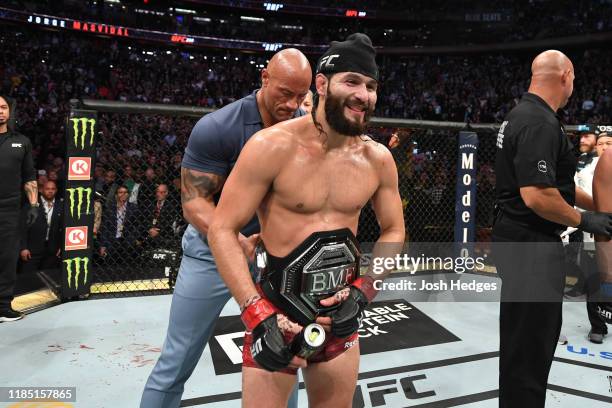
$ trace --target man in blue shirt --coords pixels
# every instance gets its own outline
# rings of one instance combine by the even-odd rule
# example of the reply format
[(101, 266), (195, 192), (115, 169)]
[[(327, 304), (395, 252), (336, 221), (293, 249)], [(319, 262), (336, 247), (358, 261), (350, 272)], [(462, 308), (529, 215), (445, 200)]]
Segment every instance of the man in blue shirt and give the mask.
[[(219, 274), (208, 245), (207, 234), (214, 210), (225, 181), (236, 162), (241, 150), (252, 135), (262, 129), (303, 114), (299, 107), (308, 92), (312, 78), (312, 70), (306, 57), (297, 49), (285, 49), (274, 55), (261, 75), (262, 87), (250, 95), (200, 119), (192, 131), (183, 159), (181, 171), (181, 190), (183, 214), (189, 225), (182, 240), (183, 256), (171, 304), (169, 327), (161, 355), (146, 384), (140, 408), (179, 407), (185, 383), (193, 371), (211, 335), (217, 318), (231, 296)], [(240, 242), (246, 256), (251, 258), (257, 238), (259, 225), (255, 216), (241, 231)], [(298, 405), (296, 399), (289, 405)]]

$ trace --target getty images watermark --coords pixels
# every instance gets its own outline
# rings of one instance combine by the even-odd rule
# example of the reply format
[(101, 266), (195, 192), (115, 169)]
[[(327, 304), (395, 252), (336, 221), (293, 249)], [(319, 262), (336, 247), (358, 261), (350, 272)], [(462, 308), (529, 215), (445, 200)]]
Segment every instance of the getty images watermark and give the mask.
[[(376, 280), (374, 284), (382, 300), (401, 298), (410, 301), (448, 301), (558, 302), (563, 299), (566, 283), (571, 286), (571, 279), (566, 281), (565, 277), (575, 275), (578, 268), (576, 259), (581, 249), (580, 245), (566, 244), (559, 242), (478, 242), (466, 245), (452, 242), (413, 242), (401, 245), (388, 243), (375, 245), (371, 243), (361, 244), (361, 273), (368, 271), (376, 277), (384, 275), (384, 279)], [(551, 254), (537, 269), (525, 267), (529, 253)], [(597, 269), (589, 273), (598, 274)]]
[[(499, 281), (484, 278), (478, 275), (464, 275), (465, 272), (485, 273), (491, 268), (487, 266), (487, 256), (429, 256), (422, 254), (415, 256), (404, 253), (389, 257), (370, 257), (371, 265), (371, 271), (378, 276), (390, 270), (394, 272), (385, 280), (375, 280), (374, 287), (380, 291), (421, 292), (441, 292), (445, 291), (454, 292), (472, 292), (478, 294), (486, 292), (497, 292), (499, 288)], [(395, 277), (398, 272), (408, 276)]]

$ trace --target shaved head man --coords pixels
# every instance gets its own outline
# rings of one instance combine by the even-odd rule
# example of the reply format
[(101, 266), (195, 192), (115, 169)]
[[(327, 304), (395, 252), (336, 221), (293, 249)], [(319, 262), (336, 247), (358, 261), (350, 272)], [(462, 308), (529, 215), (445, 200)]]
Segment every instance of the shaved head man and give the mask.
[[(312, 82), (312, 71), (306, 56), (296, 49), (285, 49), (274, 55), (261, 73), (261, 88), (251, 94), (201, 118), (192, 130), (181, 166), (181, 193), (183, 216), (190, 223), (183, 237), (183, 256), (172, 300), (167, 336), (161, 355), (148, 380), (141, 401), (141, 408), (179, 407), (185, 383), (193, 371), (211, 335), (218, 316), (230, 297), (230, 293), (220, 276), (209, 247), (207, 235), (219, 196), (226, 180), (232, 170), (243, 147), (255, 132), (281, 122), (304, 114), (299, 108)], [(240, 233), (240, 244), (247, 259), (252, 257), (259, 230), (257, 218), (253, 217)], [(289, 407), (297, 407), (297, 392), (294, 392)]]
[(272, 57), (267, 66), (262, 71), (261, 77), (262, 81), (262, 88), (257, 98), (258, 104), (262, 104), (264, 108), (261, 113), (266, 128), (274, 124), (291, 118), (300, 106), (307, 94), (312, 78), (312, 70), (306, 57), (298, 50), (290, 48), (279, 52)]
[[(574, 68), (569, 58), (560, 51), (548, 50), (536, 56), (531, 67), (532, 75), (529, 90), (501, 124), (497, 138), (496, 165), (496, 206), (498, 210), (493, 230), (494, 254), (498, 273), (502, 280), (500, 321), (499, 408), (532, 407), (544, 407), (548, 377), (561, 328), (563, 291), (565, 280), (564, 252), (559, 233), (568, 226), (577, 227), (583, 231), (608, 236), (612, 233), (612, 215), (605, 213), (593, 212), (594, 204), (591, 196), (575, 185), (576, 160), (572, 145), (565, 133), (564, 128), (556, 111), (566, 105), (573, 92)], [(573, 205), (586, 210), (580, 213)]]
[(572, 63), (568, 57), (560, 51), (552, 50), (548, 50), (540, 54), (533, 60), (531, 69), (532, 73), (531, 83), (528, 92), (538, 95), (548, 103), (554, 111), (564, 107), (567, 103), (573, 91), (574, 73), (574, 68)]

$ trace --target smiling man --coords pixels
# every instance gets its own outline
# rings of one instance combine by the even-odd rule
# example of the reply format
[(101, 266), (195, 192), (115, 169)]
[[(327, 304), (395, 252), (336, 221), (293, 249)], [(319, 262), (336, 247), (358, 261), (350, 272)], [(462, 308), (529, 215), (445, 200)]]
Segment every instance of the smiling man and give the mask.
[[(397, 170), (391, 153), (382, 145), (363, 135), (377, 98), (378, 73), (374, 48), (365, 34), (353, 34), (343, 42), (334, 42), (317, 64), (316, 91), (311, 115), (284, 122), (256, 134), (245, 146), (223, 190), (208, 237), (219, 271), (241, 308), (246, 330), (243, 351), (243, 407), (257, 407), (265, 400), (266, 407), (285, 407), (296, 378), (296, 368), (302, 366), (310, 407), (350, 407), (356, 384), (359, 362), (358, 329), (362, 312), (375, 295), (374, 276), (359, 277), (359, 249), (355, 238), (361, 208), (371, 199), (381, 229), (380, 242), (398, 252), (405, 236), (402, 205), (398, 189)], [(257, 285), (251, 281), (247, 261), (239, 243), (239, 232), (256, 211), (261, 224), (261, 241), (257, 258), (261, 271)], [(302, 326), (316, 321), (329, 333), (321, 348), (306, 360), (296, 356), (289, 344)]]

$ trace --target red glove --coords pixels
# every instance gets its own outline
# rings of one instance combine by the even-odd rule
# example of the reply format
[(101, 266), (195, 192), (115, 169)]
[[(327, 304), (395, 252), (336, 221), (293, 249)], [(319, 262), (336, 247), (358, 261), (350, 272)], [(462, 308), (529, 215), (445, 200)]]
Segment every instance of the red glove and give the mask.
[(354, 286), (360, 290), (365, 296), (369, 304), (373, 299), (374, 299), (378, 292), (373, 285), (376, 280), (372, 277), (367, 275), (359, 278), (353, 282), (351, 286)]
[(261, 298), (248, 306), (242, 311), (241, 315), (241, 319), (246, 327), (247, 331), (252, 332), (260, 323), (268, 318), (273, 315), (277, 313), (276, 309), (272, 303), (265, 299)]
[(269, 371), (277, 371), (288, 366), (293, 357), (289, 345), (285, 343), (284, 337), (278, 325), (277, 316), (278, 316), (277, 309), (266, 299), (260, 298), (245, 308), (241, 314), (241, 318), (246, 327), (246, 329), (252, 333), (253, 341), (250, 351), (253, 358), (259, 366)]

